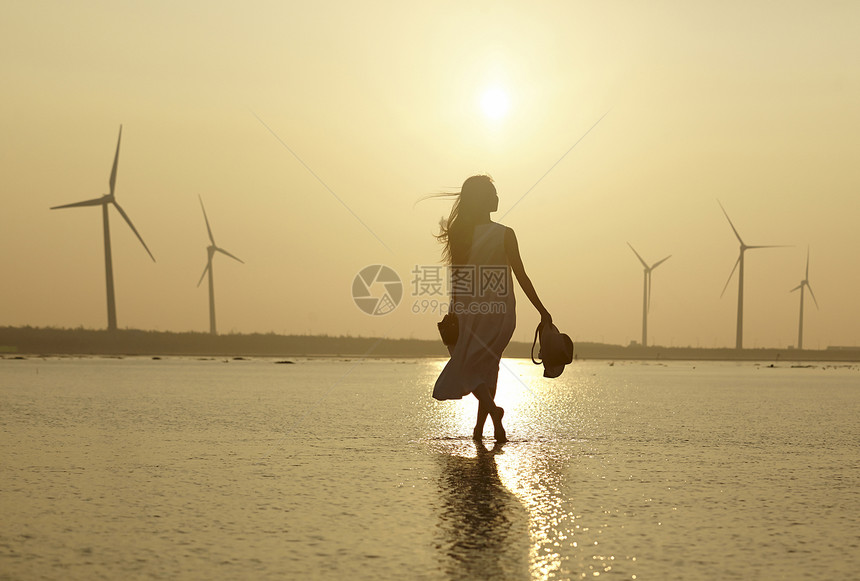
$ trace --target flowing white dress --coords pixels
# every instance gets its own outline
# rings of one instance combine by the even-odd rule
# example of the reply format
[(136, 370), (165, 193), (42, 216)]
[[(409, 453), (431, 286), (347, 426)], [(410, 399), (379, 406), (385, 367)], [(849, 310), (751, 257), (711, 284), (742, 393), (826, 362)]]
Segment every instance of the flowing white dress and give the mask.
[(455, 346), (448, 348), (451, 357), (435, 383), (433, 397), (438, 400), (459, 399), (473, 392), (479, 385), (484, 384), (493, 389), (497, 381), (501, 357), (513, 334), (516, 322), (514, 288), (504, 246), (505, 231), (509, 228), (497, 223), (491, 222), (475, 226), (469, 260), (464, 267), (457, 269), (462, 276), (455, 276), (454, 285), (458, 306), (459, 335)]

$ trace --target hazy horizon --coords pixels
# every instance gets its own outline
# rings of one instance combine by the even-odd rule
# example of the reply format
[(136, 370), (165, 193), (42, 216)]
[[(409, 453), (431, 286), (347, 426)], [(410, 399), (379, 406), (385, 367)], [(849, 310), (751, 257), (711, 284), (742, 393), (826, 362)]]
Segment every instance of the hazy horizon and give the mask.
[[(110, 216), (119, 328), (205, 332), (209, 329), (207, 284), (196, 286), (206, 264), (208, 237), (198, 196), (202, 196), (216, 243), (243, 259), (244, 264), (216, 255), (213, 266), (219, 332), (342, 335), (434, 339), (438, 314), (413, 314), (411, 296), (412, 268), (440, 263), (440, 246), (432, 236), (451, 203), (418, 198), (434, 192), (455, 191), (469, 174), (491, 173), (501, 198), (495, 219), (516, 230), (526, 270), (560, 328), (576, 340), (627, 345), (641, 336), (642, 267), (628, 243), (650, 264), (672, 254), (653, 274), (648, 343), (669, 346), (733, 347), (738, 274), (719, 298), (738, 255), (738, 243), (716, 200), (720, 200), (747, 245), (792, 245), (746, 253), (744, 347), (783, 347), (797, 343), (799, 285), (810, 247), (809, 280), (820, 310), (806, 294), (804, 348), (860, 344), (860, 273), (855, 255), (859, 249), (860, 68), (856, 67), (860, 5), (849, 3), (658, 3), (617, 5), (557, 2), (538, 5), (335, 3), (211, 7), (201, 3), (121, 6), (109, 3), (10, 6), (0, 27), (7, 83), (2, 98), (2, 176), (0, 325), (106, 328), (102, 219), (99, 208), (48, 209), (106, 194), (119, 127), (124, 126), (115, 195), (156, 258), (155, 264), (114, 209)], [(372, 263), (388, 265), (404, 280), (404, 298), (394, 313), (370, 317), (357, 308), (350, 295), (355, 274)], [(517, 287), (518, 322), (513, 341), (530, 342), (538, 316)], [(608, 110), (609, 114), (566, 157), (565, 152)]]

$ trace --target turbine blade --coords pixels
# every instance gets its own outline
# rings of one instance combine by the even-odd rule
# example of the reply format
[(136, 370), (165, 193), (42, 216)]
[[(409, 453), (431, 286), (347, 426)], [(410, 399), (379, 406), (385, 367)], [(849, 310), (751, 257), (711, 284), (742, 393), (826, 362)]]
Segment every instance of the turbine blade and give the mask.
[(723, 290), (722, 291), (720, 297), (722, 298), (740, 262), (740, 256), (739, 256), (728, 278)]
[(806, 264), (805, 279), (809, 280), (808, 279), (809, 275), (809, 247), (808, 245), (807, 252), (807, 259)]
[(775, 248), (779, 248), (794, 247), (790, 245), (758, 245), (756, 246), (746, 246), (746, 249), (756, 249)]
[(59, 209), (75, 207), (93, 206), (102, 205), (109, 202), (109, 196), (102, 196), (102, 197), (85, 201), (74, 203), (51, 207), (50, 209)]
[(734, 233), (741, 244), (744, 245), (744, 243), (737, 230), (728, 215), (725, 209), (719, 200), (717, 200)]
[(806, 285), (812, 297), (817, 309), (819, 309), (819, 307), (817, 301), (811, 287), (807, 280)]
[(211, 257), (207, 262), (207, 264), (198, 282), (197, 287), (199, 287), (205, 277), (211, 266)]
[(244, 261), (235, 256), (222, 248), (216, 247), (215, 250), (232, 258), (244, 264)]
[(113, 196), (114, 194), (117, 172), (118, 164), (118, 158), (120, 149), (120, 145), (122, 129), (122, 125), (120, 125), (119, 133), (116, 150), (115, 157), (113, 164), (109, 183), (110, 185), (110, 195)]
[(199, 196), (200, 201), (203, 212), (209, 238), (212, 245), (215, 246), (215, 242), (210, 226), (203, 202), (201, 196)]
[(632, 246), (628, 241), (627, 243), (628, 245), (642, 264), (646, 269), (648, 269), (648, 265), (644, 260)]
[(653, 264), (650, 268), (650, 270), (652, 270), (670, 258), (671, 258), (671, 255), (670, 255), (666, 257)]
[(147, 246), (128, 216), (122, 208), (113, 200), (113, 204), (127, 223), (139, 240), (153, 261), (154, 263), (155, 261), (154, 257)]
[(803, 284), (802, 282), (801, 284), (800, 284), (789, 291), (790, 292), (794, 292), (802, 288)]

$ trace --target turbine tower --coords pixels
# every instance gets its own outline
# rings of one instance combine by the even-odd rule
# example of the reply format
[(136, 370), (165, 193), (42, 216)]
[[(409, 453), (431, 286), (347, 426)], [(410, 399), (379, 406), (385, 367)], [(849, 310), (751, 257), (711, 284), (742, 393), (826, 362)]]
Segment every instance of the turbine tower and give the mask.
[(766, 246), (758, 245), (754, 246), (745, 244), (721, 203), (717, 200), (732, 229), (740, 244), (739, 256), (733, 268), (720, 296), (722, 297), (726, 290), (736, 269), (738, 272), (738, 299), (737, 316), (736, 339), (736, 349), (742, 349), (743, 335), (743, 303), (744, 281), (744, 254), (746, 250), (756, 249), (786, 247), (781, 245), (777, 246), (770, 245)]
[(210, 330), (210, 335), (217, 335), (216, 324), (214, 294), (213, 268), (212, 266), (214, 253), (219, 252), (244, 264), (243, 261), (229, 252), (217, 246), (215, 242), (202, 199), (200, 196), (201, 209), (202, 208), (209, 238), (210, 244), (207, 248), (208, 257), (206, 266), (197, 285), (199, 287), (208, 271)]
[(804, 307), (804, 287), (808, 288), (816, 307), (819, 308), (813, 292), (808, 280), (809, 274), (809, 249), (808, 247), (806, 265), (805, 278), (801, 280), (799, 285), (791, 290), (790, 292), (800, 290), (800, 303), (799, 324), (797, 348), (801, 351), (803, 348), (803, 329)]
[(108, 331), (115, 331), (117, 327), (116, 307), (112, 263), (112, 257), (110, 241), (109, 216), (108, 207), (112, 204), (129, 226), (154, 262), (154, 257), (126, 213), (116, 201), (115, 196), (115, 191), (122, 127), (120, 124), (118, 141), (114, 160), (109, 182), (110, 192), (99, 198), (54, 207), (50, 209), (58, 209), (89, 206), (102, 206), (106, 280), (108, 323)]
[(672, 256), (670, 255), (660, 260), (649, 266), (628, 241), (628, 245), (644, 267), (643, 294), (642, 336), (641, 344), (647, 347), (647, 329), (648, 313), (650, 309), (651, 285), (651, 274), (654, 269)]

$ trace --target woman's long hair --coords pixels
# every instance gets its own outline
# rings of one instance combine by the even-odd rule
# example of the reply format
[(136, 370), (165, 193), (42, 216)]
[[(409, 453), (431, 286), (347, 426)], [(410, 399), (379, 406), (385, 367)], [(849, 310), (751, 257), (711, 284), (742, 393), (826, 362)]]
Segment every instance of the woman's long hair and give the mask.
[(450, 265), (457, 265), (466, 263), (469, 257), (474, 229), (477, 222), (487, 211), (487, 202), (494, 190), (492, 178), (488, 175), (476, 175), (467, 178), (463, 184), (459, 193), (453, 194), (456, 198), (448, 218), (440, 221), (440, 233), (434, 236), (444, 245), (443, 252), (443, 261)]

